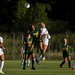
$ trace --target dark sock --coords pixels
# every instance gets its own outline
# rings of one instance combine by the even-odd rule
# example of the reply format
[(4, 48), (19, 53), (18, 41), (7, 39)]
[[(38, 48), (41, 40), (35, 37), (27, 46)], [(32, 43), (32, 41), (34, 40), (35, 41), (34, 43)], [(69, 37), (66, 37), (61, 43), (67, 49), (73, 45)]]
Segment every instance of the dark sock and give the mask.
[(41, 51), (42, 57), (44, 57), (44, 52), (42, 48)]
[(61, 66), (66, 62), (64, 61), (59, 65)]
[(69, 59), (68, 63), (69, 69), (71, 66), (71, 61)]
[(23, 69), (24, 71), (25, 67), (26, 64), (24, 59)]
[(32, 58), (32, 67), (34, 67), (34, 60)]

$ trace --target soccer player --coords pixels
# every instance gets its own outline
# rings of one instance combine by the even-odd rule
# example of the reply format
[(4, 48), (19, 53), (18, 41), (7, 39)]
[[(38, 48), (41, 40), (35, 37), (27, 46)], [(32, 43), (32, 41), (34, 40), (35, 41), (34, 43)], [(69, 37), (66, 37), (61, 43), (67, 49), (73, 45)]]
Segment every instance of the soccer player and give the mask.
[(41, 53), (38, 57), (37, 60), (40, 60), (42, 56), (43, 59), (41, 60), (45, 60), (45, 53), (47, 49), (49, 40), (51, 38), (47, 29), (45, 26), (46, 25), (42, 22), (40, 25), (40, 29), (41, 31), (40, 35), (42, 42), (43, 53), (42, 51), (43, 55)]
[[(40, 29), (39, 28), (35, 28), (34, 24), (33, 26), (32, 24), (29, 28), (31, 36), (33, 37), (34, 45), (35, 48), (37, 46), (38, 48), (38, 45), (42, 55), (43, 55), (43, 50), (42, 45), (42, 41), (40, 37)], [(37, 64), (39, 64), (39, 60), (37, 58), (36, 60)]]
[(66, 38), (64, 38), (62, 46), (63, 58), (63, 60), (61, 64), (60, 63), (60, 67), (61, 69), (63, 65), (66, 61), (67, 59), (68, 61), (68, 65), (70, 69), (71, 67), (71, 61), (70, 50), (71, 46), (69, 46), (69, 45)]
[[(24, 41), (24, 43), (21, 48), (21, 52), (22, 58), (21, 67), (23, 67), (24, 60), (25, 52), (26, 43)], [(30, 64), (30, 58), (28, 58), (27, 61), (27, 65), (29, 68)], [(25, 40), (24, 38), (23, 41)]]
[(25, 38), (24, 45), (26, 43), (25, 51), (25, 55), (23, 67), (23, 70), (27, 69), (26, 68), (27, 59), (28, 59), (31, 54), (32, 58), (32, 68), (30, 69), (35, 70), (34, 63), (34, 52), (33, 48), (34, 46), (33, 39), (29, 33), (27, 36), (27, 38)]
[(4, 51), (3, 51), (5, 48), (3, 44), (3, 38), (1, 37), (1, 33), (0, 35), (0, 61), (1, 59), (0, 66), (0, 73), (4, 74), (3, 70), (2, 72), (4, 65)]

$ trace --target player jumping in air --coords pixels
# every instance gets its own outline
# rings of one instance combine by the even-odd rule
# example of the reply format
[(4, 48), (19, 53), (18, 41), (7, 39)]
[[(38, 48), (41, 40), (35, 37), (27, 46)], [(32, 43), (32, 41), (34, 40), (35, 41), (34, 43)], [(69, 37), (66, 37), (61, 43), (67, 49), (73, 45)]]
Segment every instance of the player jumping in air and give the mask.
[[(33, 37), (34, 45), (34, 47), (38, 47), (40, 49), (42, 56), (43, 54), (43, 50), (42, 45), (42, 41), (40, 37), (40, 29), (39, 28), (35, 28), (34, 24), (33, 26), (32, 24), (29, 28), (31, 36)], [(37, 64), (39, 64), (39, 61), (36, 59)]]
[(49, 40), (51, 38), (47, 29), (45, 26), (46, 25), (42, 22), (40, 25), (40, 29), (41, 33), (40, 31), (40, 37), (42, 41), (42, 52), (38, 55), (37, 60), (38, 62), (42, 57), (43, 59), (41, 60), (45, 60), (45, 53), (47, 49)]

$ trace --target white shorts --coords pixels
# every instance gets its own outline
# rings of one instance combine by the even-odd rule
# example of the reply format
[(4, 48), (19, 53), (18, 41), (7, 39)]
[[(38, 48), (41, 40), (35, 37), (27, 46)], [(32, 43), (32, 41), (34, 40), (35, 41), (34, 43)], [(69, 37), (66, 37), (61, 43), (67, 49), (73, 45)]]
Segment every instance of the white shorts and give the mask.
[(0, 57), (3, 53), (4, 54), (3, 50), (4, 49), (0, 48)]
[(49, 40), (46, 38), (45, 39), (41, 39), (43, 40), (43, 44), (48, 45)]
[(4, 55), (4, 52), (0, 52), (0, 57), (3, 53)]

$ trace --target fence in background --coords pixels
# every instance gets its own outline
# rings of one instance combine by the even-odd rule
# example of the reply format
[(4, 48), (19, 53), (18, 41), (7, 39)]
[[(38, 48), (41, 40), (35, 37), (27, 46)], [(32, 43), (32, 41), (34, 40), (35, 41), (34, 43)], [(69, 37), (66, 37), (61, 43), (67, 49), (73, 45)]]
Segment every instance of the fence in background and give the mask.
[[(2, 37), (4, 38), (4, 45), (6, 49), (4, 51), (5, 55), (5, 59), (8, 60), (20, 60), (21, 58), (21, 49), (23, 41), (23, 37), (24, 39), (23, 34), (24, 33), (2, 33)], [(62, 58), (62, 51), (60, 46), (62, 38), (64, 37), (64, 34), (51, 34), (51, 38), (49, 42), (48, 48), (45, 55), (47, 60), (61, 60)], [(75, 43), (75, 34), (72, 34), (71, 32), (70, 37), (68, 35), (68, 38), (72, 46), (71, 53), (72, 60), (73, 59), (75, 59), (75, 45), (74, 47)], [(39, 48), (35, 49), (35, 57), (39, 56), (38, 55), (38, 50), (37, 49)]]

